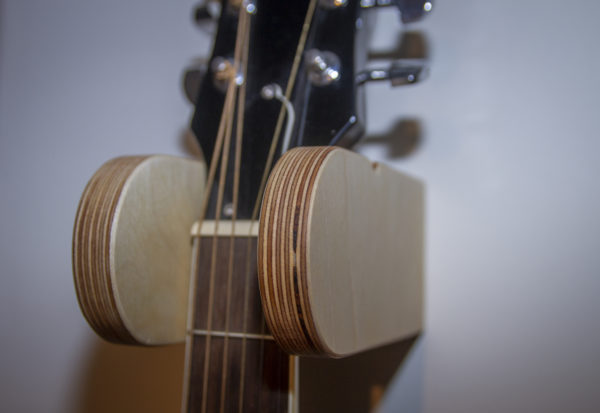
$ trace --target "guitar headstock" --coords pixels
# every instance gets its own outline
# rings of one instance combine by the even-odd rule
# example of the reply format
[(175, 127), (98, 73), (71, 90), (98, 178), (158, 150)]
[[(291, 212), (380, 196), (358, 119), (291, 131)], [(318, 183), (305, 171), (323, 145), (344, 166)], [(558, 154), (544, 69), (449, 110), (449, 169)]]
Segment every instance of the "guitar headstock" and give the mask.
[[(372, 9), (376, 7), (396, 6), (403, 22), (415, 21), (432, 9), (431, 3), (420, 0), (309, 0), (289, 2), (274, 0), (241, 1), (224, 0), (220, 2), (207, 1), (196, 10), (196, 18), (201, 19), (213, 18), (218, 20), (212, 53), (197, 90), (188, 91), (196, 105), (191, 127), (208, 161), (212, 157), (224, 108), (228, 79), (245, 84), (242, 157), (241, 162), (244, 173), (241, 178), (238, 205), (238, 218), (249, 219), (256, 213), (255, 202), (264, 186), (262, 178), (282, 153), (296, 146), (315, 146), (334, 145), (350, 148), (363, 137), (365, 130), (365, 101), (364, 84), (369, 81), (390, 80), (393, 86), (418, 82), (423, 73), (423, 67), (394, 63), (387, 69), (368, 70), (367, 63), (369, 40), (375, 17)], [(245, 73), (238, 67), (235, 77), (226, 78), (225, 74), (233, 68), (240, 6), (251, 16), (247, 39), (248, 51)], [(215, 205), (209, 205), (207, 217), (215, 217)], [(225, 194), (231, 193), (232, 182), (228, 179)], [(226, 196), (223, 205), (228, 205), (233, 201)]]

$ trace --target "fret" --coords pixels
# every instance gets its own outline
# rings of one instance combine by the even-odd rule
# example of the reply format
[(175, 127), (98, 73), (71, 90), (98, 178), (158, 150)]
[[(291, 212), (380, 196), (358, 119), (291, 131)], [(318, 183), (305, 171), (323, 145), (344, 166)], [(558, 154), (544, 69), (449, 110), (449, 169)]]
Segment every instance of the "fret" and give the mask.
[[(195, 299), (194, 326), (188, 333), (192, 335), (192, 345), (187, 413), (214, 412), (288, 412), (290, 403), (290, 383), (294, 382), (293, 371), (290, 367), (291, 358), (278, 347), (268, 329), (263, 317), (259, 291), (256, 264), (257, 238), (245, 236), (233, 238), (233, 249), (230, 236), (199, 236), (198, 265), (198, 275)], [(213, 246), (217, 247), (210, 329), (208, 329), (210, 272)], [(233, 258), (231, 284), (227, 285), (230, 253)]]
[(201, 330), (196, 329), (191, 331), (192, 334), (199, 336), (227, 337), (230, 338), (243, 338), (259, 340), (274, 340), (274, 337), (271, 335), (261, 334), (257, 334), (238, 332), (215, 331)]

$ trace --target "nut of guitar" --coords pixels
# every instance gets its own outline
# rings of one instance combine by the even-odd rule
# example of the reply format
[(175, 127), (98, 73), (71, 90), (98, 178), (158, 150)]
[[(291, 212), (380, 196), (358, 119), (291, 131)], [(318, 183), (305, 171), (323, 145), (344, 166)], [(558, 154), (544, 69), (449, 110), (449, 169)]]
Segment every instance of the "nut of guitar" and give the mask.
[(303, 147), (290, 150), (279, 161), (270, 175), (262, 204), (259, 234), (259, 278), (263, 308), (270, 330), (280, 346), (290, 353), (331, 357), (343, 357), (413, 336), (422, 330), (423, 272), (423, 227), (424, 191), (420, 181), (379, 164), (373, 164), (362, 156), (344, 149), (332, 147)]
[(81, 309), (88, 322), (101, 337), (117, 343), (157, 345), (184, 341), (185, 335), (191, 249), (189, 229), (199, 214), (205, 178), (204, 162), (168, 156), (139, 156), (116, 158), (104, 164), (90, 180), (82, 196), (76, 216), (73, 239), (73, 269), (76, 291)]

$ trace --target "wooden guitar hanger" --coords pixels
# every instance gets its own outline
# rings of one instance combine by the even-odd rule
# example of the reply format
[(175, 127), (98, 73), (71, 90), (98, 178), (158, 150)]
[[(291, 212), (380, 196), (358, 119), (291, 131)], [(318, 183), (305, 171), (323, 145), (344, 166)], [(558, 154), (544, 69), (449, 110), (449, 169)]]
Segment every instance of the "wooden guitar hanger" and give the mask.
[[(387, 78), (398, 84), (417, 82), (422, 66), (405, 66), (377, 74), (365, 69), (368, 8), (378, 5), (357, 1), (263, 1), (222, 2), (210, 68), (201, 80), (192, 127), (208, 162), (163, 156), (125, 157), (109, 161), (96, 172), (83, 193), (75, 223), (73, 242), (73, 269), (77, 295), (84, 315), (97, 334), (115, 343), (153, 345), (186, 342), (182, 412), (298, 411), (298, 356), (345, 357), (416, 335), (422, 330), (424, 190), (420, 181), (346, 150), (363, 135), (362, 86), (365, 81)], [(404, 19), (431, 10), (431, 2), (396, 1)]]
[(78, 299), (83, 313), (94, 330), (105, 339), (118, 343), (156, 345), (180, 342), (185, 338), (186, 313), (189, 282), (191, 246), (188, 231), (199, 213), (205, 177), (204, 163), (170, 156), (134, 156), (113, 159), (101, 167), (90, 180), (82, 196), (77, 214), (73, 239), (73, 268)]
[[(295, 148), (283, 156), (273, 170), (265, 193), (260, 225), (258, 258), (260, 286), (266, 318), (276, 340), (283, 349), (294, 354), (340, 357), (346, 356), (414, 335), (422, 328), (422, 277), (423, 187), (419, 181), (378, 164), (373, 164), (361, 156), (343, 149), (332, 147)], [(364, 240), (378, 240), (369, 244)]]

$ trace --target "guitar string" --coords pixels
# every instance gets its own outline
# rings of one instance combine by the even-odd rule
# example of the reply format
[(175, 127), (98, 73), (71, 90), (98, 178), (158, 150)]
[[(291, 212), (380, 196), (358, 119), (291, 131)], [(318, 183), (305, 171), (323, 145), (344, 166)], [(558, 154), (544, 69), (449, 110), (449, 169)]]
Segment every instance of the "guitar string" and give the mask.
[[(188, 296), (188, 305), (186, 329), (184, 372), (182, 399), (182, 413), (186, 413), (189, 400), (189, 390), (191, 370), (191, 360), (194, 338), (192, 333), (194, 320), (195, 306), (195, 296), (198, 276), (197, 271), (192, 271), (190, 275), (190, 280)], [(230, 84), (227, 90), (222, 113), (219, 125), (208, 176), (205, 188), (205, 196), (202, 201), (198, 222), (200, 229), (207, 212), (209, 198), (215, 178), (219, 156), (220, 156), (224, 138), (227, 118), (233, 99), (233, 84)], [(199, 240), (194, 238), (193, 247), (193, 257), (198, 257), (199, 253)], [(198, 263), (192, 262), (192, 268), (196, 267)]]
[[(219, 155), (223, 157), (229, 150), (229, 143), (226, 144), (227, 148), (222, 152), (223, 141), (225, 136), (230, 136), (231, 130), (233, 103), (235, 98), (236, 86), (235, 78), (231, 77), (228, 87), (221, 117), (206, 186), (205, 193), (210, 194), (215, 179)], [(193, 329), (193, 316), (195, 312), (195, 295), (197, 283), (197, 271), (193, 271), (191, 275), (188, 308), (187, 327), (184, 372), (184, 386), (182, 406), (182, 412), (186, 412), (189, 401), (189, 392), (191, 369), (191, 356), (194, 338), (192, 333)], [(209, 284), (209, 314), (207, 323), (210, 327), (206, 327), (208, 332), (206, 337), (204, 378), (203, 383), (203, 412), (206, 408), (207, 367), (210, 360), (209, 354), (210, 348), (210, 334), (212, 319), (212, 306), (214, 286), (214, 264), (216, 256), (216, 249), (214, 245), (217, 237), (213, 236), (213, 254), (211, 261), (211, 274)], [(208, 195), (203, 200), (198, 224), (201, 227), (207, 211), (210, 196)], [(199, 242), (194, 240), (194, 256), (198, 257)], [(216, 215), (214, 234), (218, 234), (218, 226), (219, 214)], [(222, 196), (223, 174), (221, 174), (219, 195)], [(236, 50), (239, 50), (239, 42), (236, 42)], [(222, 158), (221, 169), (226, 162)], [(220, 212), (220, 204), (216, 210)]]
[[(214, 289), (216, 265), (218, 248), (217, 249), (219, 224), (222, 210), (224, 193), (230, 149), (231, 137), (233, 118), (231, 111), (227, 116), (227, 123), (223, 150), (221, 155), (219, 183), (218, 188), (214, 223), (214, 232), (212, 237), (211, 260), (209, 282), (207, 325), (206, 330), (210, 333), (206, 335), (203, 381), (202, 413), (206, 412), (207, 405), (208, 375), (210, 363), (211, 332), (212, 328), (212, 319), (214, 300)], [(234, 88), (232, 101), (235, 99), (237, 88)], [(229, 83), (235, 85), (235, 78), (230, 78)]]
[[(297, 48), (285, 93), (285, 97), (287, 101), (291, 101), (291, 96), (295, 83), (305, 47), (312, 21), (316, 8), (317, 0), (312, 0), (309, 4), (303, 25), (299, 42)], [(258, 215), (260, 204), (259, 197), (263, 193), (272, 163), (283, 123), (284, 114), (286, 109), (284, 103), (282, 102), (277, 124), (277, 128), (273, 137), (265, 170), (262, 177), (258, 196), (254, 206), (252, 224)], [(262, 376), (264, 367), (263, 362), (265, 341), (260, 341), (260, 375)], [(261, 334), (265, 334), (266, 321), (263, 312), (261, 312)], [(296, 356), (290, 356), (286, 359), (294, 358)], [(288, 382), (290, 379), (288, 372)]]
[(242, 413), (243, 409), (244, 379), (245, 375), (246, 342), (247, 326), (248, 301), (249, 299), (249, 288), (248, 288), (250, 272), (250, 267), (251, 245), (252, 241), (249, 235), (246, 252), (246, 259), (244, 289), (244, 307), (243, 311), (242, 346), (241, 365), (240, 372), (240, 391), (238, 409), (238, 413)]
[[(246, 91), (246, 82), (249, 34), (251, 21), (249, 13), (245, 11), (243, 5), (240, 11), (238, 35), (242, 33), (243, 45), (241, 48), (239, 59), (242, 82), (239, 87), (237, 103), (236, 135), (235, 150), (233, 187), (231, 229), (229, 243), (228, 270), (226, 300), (225, 333), (229, 333), (231, 290), (234, 256), (235, 225), (238, 211), (239, 185), (241, 170), (241, 162), (243, 135), (244, 117), (244, 110)], [(225, 335), (223, 353), (220, 412), (224, 413), (225, 409), (225, 400), (228, 369), (228, 349), (229, 337)]]
[[(239, 70), (241, 47), (244, 31), (245, 14), (244, 7), (240, 7), (240, 16), (238, 26), (234, 51), (233, 72), (229, 79), (229, 88), (231, 91), (231, 96), (227, 110), (223, 115), (227, 117), (224, 148), (221, 155), (220, 170), (220, 174), (216, 205), (214, 230), (212, 242), (210, 275), (209, 278), (209, 289), (207, 323), (205, 343), (202, 400), (201, 412), (206, 412), (208, 396), (208, 377), (210, 362), (210, 355), (212, 323), (212, 316), (214, 301), (214, 288), (217, 252), (219, 222), (221, 217), (223, 200), (228, 164), (233, 123), (233, 119), (234, 103), (237, 90), (237, 74)], [(226, 335), (225, 339), (226, 343), (228, 339)], [(229, 307), (229, 302), (225, 304)]]
[[(236, 93), (235, 82), (232, 78), (227, 91), (223, 112), (221, 118), (210, 167), (205, 193), (210, 194), (215, 179), (217, 164), (217, 157), (221, 154), (222, 158), (221, 165), (222, 171), (220, 179), (215, 228), (215, 234), (213, 238), (213, 247), (211, 263), (211, 278), (209, 288), (209, 313), (212, 313), (212, 306), (214, 286), (214, 274), (216, 259), (216, 251), (215, 244), (223, 192), (225, 175), (223, 171), (224, 160), (228, 158), (233, 106), (235, 91)], [(186, 359), (184, 371), (184, 403), (182, 403), (182, 411), (185, 411), (188, 403), (191, 350), (193, 339), (191, 333), (190, 323), (193, 318), (195, 304), (193, 296), (197, 282), (195, 271), (190, 283), (190, 300), (188, 306), (188, 334), (186, 334)], [(311, 20), (315, 10), (316, 0), (311, 0), (307, 12), (286, 90), (286, 99), (290, 98), (296, 78)], [(261, 198), (261, 194), (266, 182), (283, 123), (285, 109), (282, 105), (273, 137), (266, 166), (261, 181), (259, 192), (252, 215), (249, 235), (252, 235), (252, 227), (257, 216)], [(206, 411), (207, 370), (210, 359), (209, 353), (210, 341), (210, 328), (207, 328), (208, 333), (206, 337), (207, 343), (205, 354), (203, 401), (202, 411)], [(242, 356), (241, 389), (240, 396), (243, 396), (246, 341), (244, 336), (242, 348)], [(202, 204), (199, 222), (201, 226), (207, 211), (209, 196), (205, 196)], [(244, 314), (247, 314), (248, 296), (248, 277), (246, 277), (245, 287)], [(250, 261), (250, 254), (247, 254), (247, 273), (249, 273)], [(261, 322), (261, 332), (264, 332), (264, 316)], [(226, 142), (226, 147), (221, 153), (224, 137)], [(246, 317), (244, 317), (244, 333), (247, 327)], [(236, 39), (236, 51), (240, 45)], [(212, 314), (207, 321), (211, 325)], [(263, 343), (261, 339), (261, 352), (262, 354)], [(199, 247), (195, 241), (195, 250)], [(248, 47), (246, 42), (246, 57)], [(242, 32), (238, 29), (238, 35)]]
[[(298, 43), (296, 49), (285, 92), (285, 97), (289, 102), (293, 90), (302, 58), (309, 32), (316, 8), (317, 0), (311, 0), (307, 9)], [(276, 148), (278, 144), (282, 129), (285, 112), (286, 112), (284, 103), (282, 103), (273, 135), (268, 155), (254, 207), (252, 212), (249, 229), (249, 239), (251, 238), (253, 227), (257, 218), (262, 198), (263, 193), (273, 160)], [(250, 247), (250, 243), (248, 243), (246, 258), (246, 273), (244, 291), (244, 313), (243, 333), (247, 334), (247, 324), (246, 315), (248, 311), (250, 267), (251, 254)], [(246, 343), (245, 336), (242, 340), (242, 354), (240, 380), (240, 398), (239, 413), (242, 413), (242, 405), (245, 375)], [(260, 346), (259, 377), (262, 377), (263, 367), (264, 340), (260, 340)], [(264, 315), (261, 310), (260, 333), (263, 336), (265, 332), (265, 322)]]
[[(317, 0), (311, 0), (308, 7), (303, 24), (302, 30), (296, 50), (292, 66), (285, 91), (285, 99), (290, 100), (297, 76), (306, 42), (316, 7)], [(274, 158), (276, 148), (278, 144), (283, 124), (284, 116), (286, 112), (285, 106), (282, 102), (279, 113), (274, 133), (272, 138), (267, 160), (260, 184), (257, 198), (253, 209), (251, 223), (255, 220), (258, 215), (261, 198), (269, 173), (270, 168)]]

